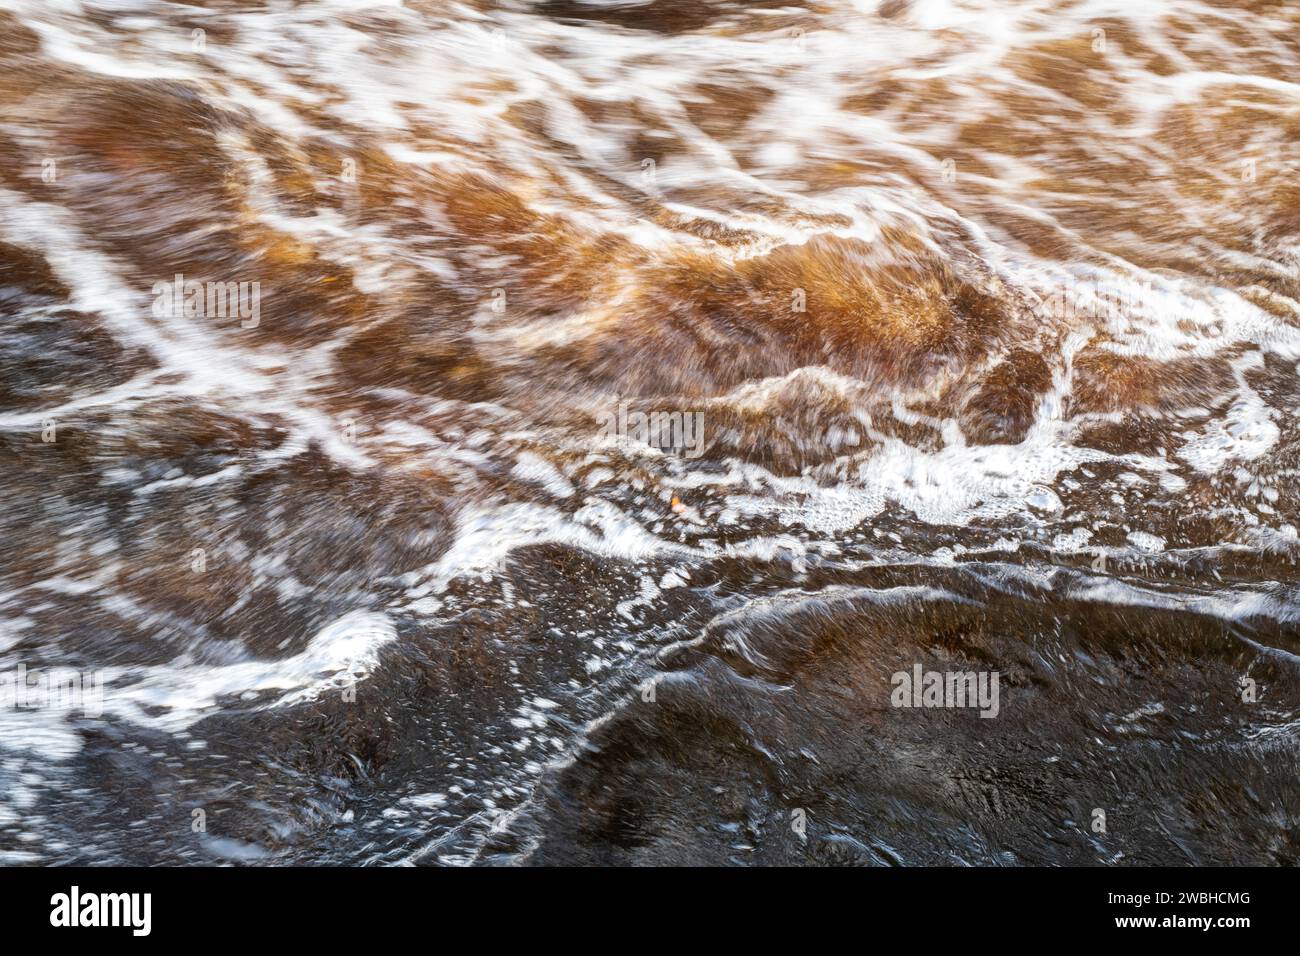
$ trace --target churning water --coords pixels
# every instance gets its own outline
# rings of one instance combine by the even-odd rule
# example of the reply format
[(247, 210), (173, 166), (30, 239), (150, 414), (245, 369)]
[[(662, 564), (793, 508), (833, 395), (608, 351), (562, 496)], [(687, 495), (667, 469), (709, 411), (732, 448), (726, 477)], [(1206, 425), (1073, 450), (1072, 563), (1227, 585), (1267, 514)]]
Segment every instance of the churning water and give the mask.
[[(994, 0), (211, 2), (0, 1), (0, 673), (0, 863), (1300, 863), (1300, 538), (1300, 7), (1288, 2)], [(898, 678), (934, 672), (993, 678), (997, 707), (955, 707), (898, 694)]]

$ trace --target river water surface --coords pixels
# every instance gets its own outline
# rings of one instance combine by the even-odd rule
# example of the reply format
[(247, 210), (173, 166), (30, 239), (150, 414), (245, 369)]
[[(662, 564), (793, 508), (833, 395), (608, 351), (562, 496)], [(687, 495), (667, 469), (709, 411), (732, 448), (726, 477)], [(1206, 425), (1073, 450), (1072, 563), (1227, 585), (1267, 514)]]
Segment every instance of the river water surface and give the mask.
[[(102, 690), (95, 701), (47, 697), (0, 708), (0, 863), (685, 864), (1200, 864), (1300, 862), (1300, 574), (1300, 8), (1293, 3), (1100, 0), (826, 0), (822, 2), (218, 2), (0, 0), (0, 671), (73, 674)], [(893, 706), (894, 674), (922, 670), (998, 675), (998, 710)], [(635, 424), (648, 415), (695, 431), (649, 436)]]

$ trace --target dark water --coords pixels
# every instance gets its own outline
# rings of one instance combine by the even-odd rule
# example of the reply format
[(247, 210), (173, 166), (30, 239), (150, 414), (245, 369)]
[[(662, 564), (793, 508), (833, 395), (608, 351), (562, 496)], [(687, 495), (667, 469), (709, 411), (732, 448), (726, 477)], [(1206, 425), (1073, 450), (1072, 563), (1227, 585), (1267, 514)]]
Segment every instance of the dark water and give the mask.
[[(845, 1), (823, 3), (55, 2), (0, 2), (0, 677), (75, 676), (82, 697), (42, 693), (0, 706), (0, 863), (1199, 864), (1300, 862), (1300, 536), (1300, 14), (1293, 3)], [(895, 707), (895, 676), (916, 669), (996, 680), (998, 707)]]

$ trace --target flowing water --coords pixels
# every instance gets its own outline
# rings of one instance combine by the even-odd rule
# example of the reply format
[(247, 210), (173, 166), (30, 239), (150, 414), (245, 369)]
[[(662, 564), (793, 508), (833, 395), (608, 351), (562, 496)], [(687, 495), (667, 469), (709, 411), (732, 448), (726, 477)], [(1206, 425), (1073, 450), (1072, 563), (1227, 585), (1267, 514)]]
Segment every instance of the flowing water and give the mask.
[[(1300, 519), (1300, 6), (1285, 2), (994, 0), (211, 2), (0, 1), (0, 544), (0, 661), (12, 702), (0, 711), (0, 863), (1112, 863), (1300, 863)], [(997, 674), (998, 710), (894, 706), (895, 674), (925, 671)], [(83, 696), (15, 694), (55, 673), (83, 680)]]

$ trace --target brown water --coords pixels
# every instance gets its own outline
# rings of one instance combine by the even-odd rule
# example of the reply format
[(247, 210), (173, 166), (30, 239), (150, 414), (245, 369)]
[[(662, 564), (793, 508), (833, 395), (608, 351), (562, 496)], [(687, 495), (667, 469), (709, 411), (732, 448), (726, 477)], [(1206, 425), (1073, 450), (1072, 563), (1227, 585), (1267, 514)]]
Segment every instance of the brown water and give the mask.
[[(1300, 602), (1300, 8), (1287, 3), (926, 1), (853, 2), (28, 2), (0, 1), (0, 489), (0, 673), (65, 671), (103, 680), (102, 704), (0, 707), (0, 862), (689, 863), (1299, 863)], [(1000, 710), (892, 707), (892, 674), (922, 669), (999, 675)], [(695, 430), (645, 435), (637, 415)]]

